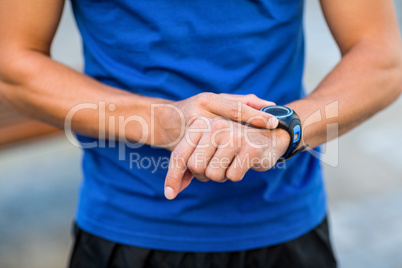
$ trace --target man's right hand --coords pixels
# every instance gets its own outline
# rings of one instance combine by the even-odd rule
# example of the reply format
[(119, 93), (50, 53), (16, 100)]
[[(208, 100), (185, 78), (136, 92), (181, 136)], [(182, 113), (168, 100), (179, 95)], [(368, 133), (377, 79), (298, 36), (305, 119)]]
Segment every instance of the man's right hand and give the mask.
[(275, 129), (278, 124), (277, 118), (264, 112), (258, 111), (263, 107), (271, 105), (275, 105), (275, 103), (261, 99), (252, 94), (244, 95), (221, 94), (207, 93), (202, 93), (184, 100), (160, 105), (155, 110), (155, 116), (158, 126), (155, 135), (155, 145), (162, 146), (172, 151), (183, 137), (188, 127), (199, 117), (213, 118), (221, 117), (241, 123), (247, 123), (257, 127), (268, 129)]

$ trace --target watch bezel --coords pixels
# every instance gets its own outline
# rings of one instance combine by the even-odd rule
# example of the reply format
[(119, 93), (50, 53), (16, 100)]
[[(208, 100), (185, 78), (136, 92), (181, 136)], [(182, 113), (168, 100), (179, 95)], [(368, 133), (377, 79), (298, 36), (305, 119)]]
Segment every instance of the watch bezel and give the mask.
[[(302, 131), (301, 122), (297, 114), (290, 108), (285, 106), (276, 105), (272, 106), (267, 106), (262, 108), (261, 111), (272, 114), (272, 110), (279, 109), (288, 111), (288, 113), (284, 115), (277, 116), (273, 114), (277, 118), (279, 122), (277, 127), (285, 130), (289, 133), (291, 139), (290, 140), (289, 145), (287, 150), (284, 154), (277, 162), (281, 162), (286, 160), (292, 157), (305, 149), (308, 145), (304, 146), (298, 150), (298, 148), (302, 139)], [(295, 131), (296, 130), (298, 135), (296, 140), (295, 136), (296, 132)]]
[(290, 108), (285, 106), (274, 105), (276, 106), (267, 106), (262, 108), (261, 111), (272, 114), (269, 110), (278, 109), (282, 110), (286, 110), (288, 113), (284, 115), (273, 115), (279, 119), (286, 118), (287, 118), (293, 115), (294, 111)]

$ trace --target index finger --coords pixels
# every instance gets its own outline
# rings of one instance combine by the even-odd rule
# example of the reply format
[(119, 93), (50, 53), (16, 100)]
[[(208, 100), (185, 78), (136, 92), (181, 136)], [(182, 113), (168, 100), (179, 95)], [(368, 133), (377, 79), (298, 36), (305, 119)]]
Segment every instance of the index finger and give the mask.
[(215, 95), (211, 95), (211, 100), (207, 104), (207, 108), (213, 113), (220, 116), (224, 116), (236, 121), (250, 124), (254, 126), (263, 128), (274, 129), (278, 126), (278, 119), (272, 115), (253, 108), (245, 104), (240, 101), (233, 101), (225, 97), (213, 94)]
[(242, 95), (234, 94), (221, 93), (218, 95), (220, 95), (230, 100), (234, 101), (239, 102), (239, 101), (255, 109), (259, 110), (265, 106), (269, 106), (276, 105), (274, 102), (265, 100), (260, 98), (253, 94)]

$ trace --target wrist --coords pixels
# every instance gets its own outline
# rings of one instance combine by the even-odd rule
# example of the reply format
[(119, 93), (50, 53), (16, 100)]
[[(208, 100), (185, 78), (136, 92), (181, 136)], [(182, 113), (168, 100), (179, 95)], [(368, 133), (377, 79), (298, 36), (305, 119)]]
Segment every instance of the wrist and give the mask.
[(157, 104), (156, 104), (152, 110), (153, 122), (154, 122), (153, 145), (160, 146), (169, 149), (173, 149), (180, 139), (182, 135), (185, 128), (185, 123), (184, 116), (181, 111), (178, 107), (174, 105), (173, 101)]
[(290, 136), (289, 134), (286, 130), (278, 128), (277, 129), (271, 130), (263, 130), (262, 133), (267, 139), (267, 141), (265, 141), (272, 145), (266, 149), (274, 153), (276, 159), (277, 158), (278, 159), (283, 156), (289, 147), (290, 141)]
[(283, 156), (286, 152), (288, 150), (291, 138), (289, 133), (285, 130), (280, 128), (278, 128), (273, 131), (275, 131), (276, 141), (275, 151), (278, 159)]
[(136, 117), (128, 121), (126, 134), (129, 141), (142, 141), (149, 145), (153, 145), (158, 146), (163, 144), (165, 134), (163, 131), (164, 126), (163, 124), (167, 119), (165, 118), (166, 112), (164, 107), (173, 102), (168, 100), (143, 96), (136, 96), (129, 101), (125, 107), (125, 115), (124, 117), (127, 121), (130, 116), (136, 116)]

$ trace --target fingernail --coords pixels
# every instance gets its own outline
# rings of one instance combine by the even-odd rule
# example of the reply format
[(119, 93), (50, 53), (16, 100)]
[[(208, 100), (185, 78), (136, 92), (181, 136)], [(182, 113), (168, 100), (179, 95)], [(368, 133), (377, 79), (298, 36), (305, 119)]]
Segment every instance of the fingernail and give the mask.
[(268, 126), (271, 128), (276, 128), (278, 124), (278, 120), (277, 118), (273, 116), (273, 117), (270, 118), (268, 122)]
[(170, 200), (174, 199), (175, 195), (174, 197), (174, 190), (170, 187), (166, 187), (165, 190), (165, 197)]

